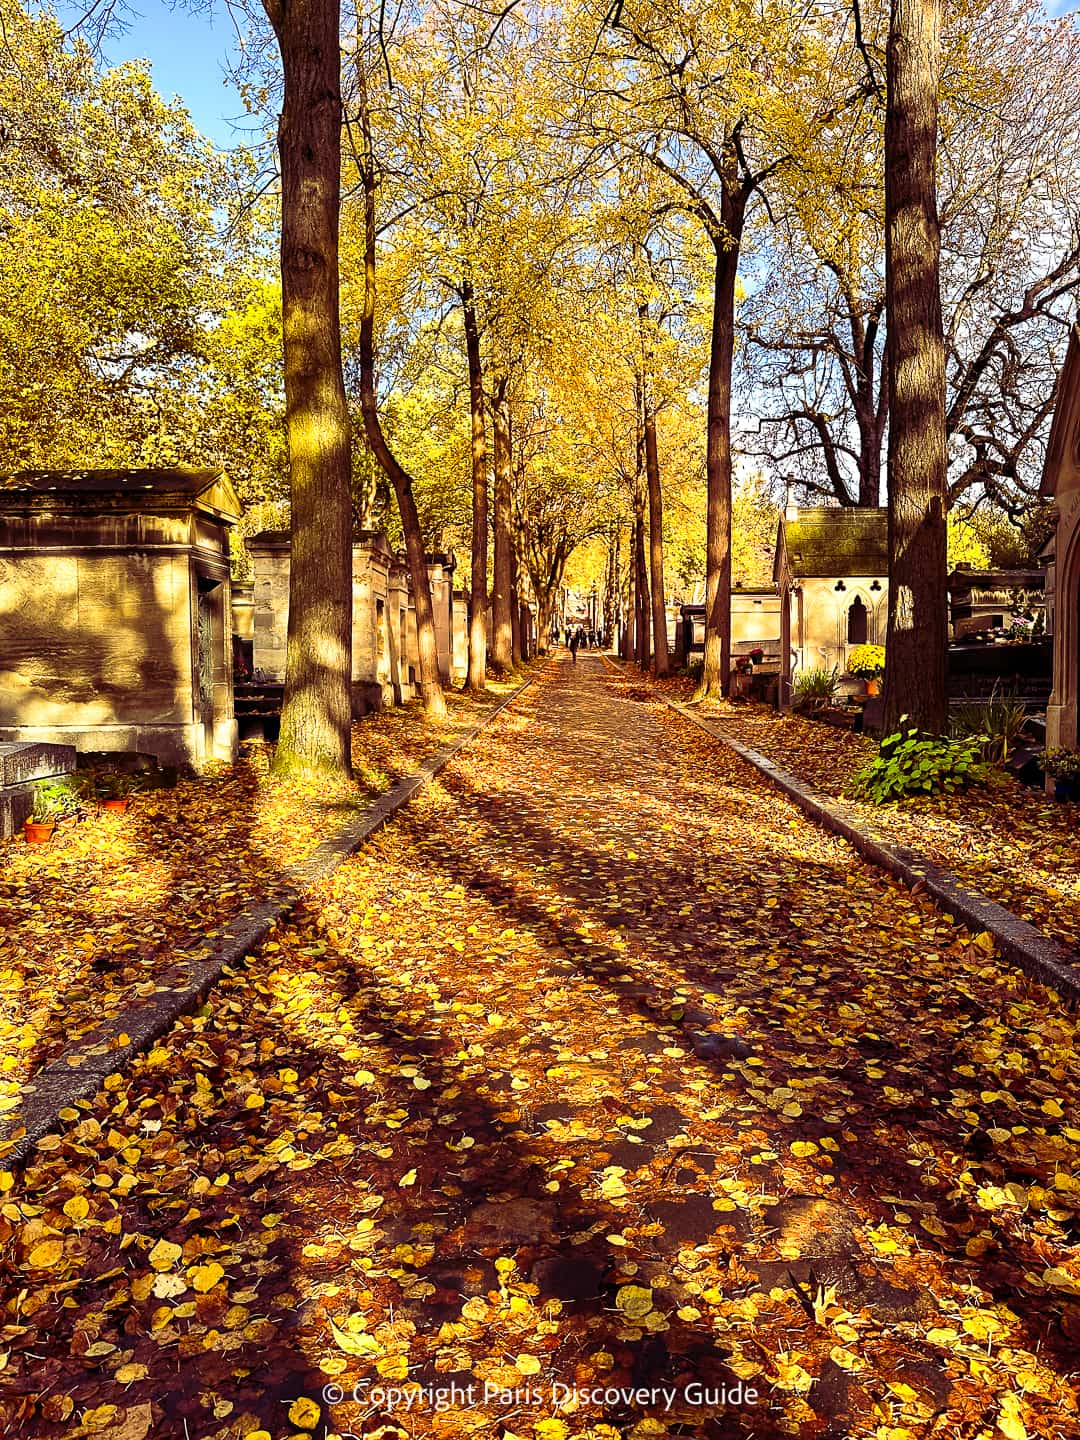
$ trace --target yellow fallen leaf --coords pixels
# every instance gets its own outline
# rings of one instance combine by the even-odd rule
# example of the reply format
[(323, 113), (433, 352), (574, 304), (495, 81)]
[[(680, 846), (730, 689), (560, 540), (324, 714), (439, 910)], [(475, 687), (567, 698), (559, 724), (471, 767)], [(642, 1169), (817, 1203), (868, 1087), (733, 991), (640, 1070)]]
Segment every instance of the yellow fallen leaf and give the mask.
[(542, 1369), (542, 1364), (538, 1357), (530, 1354), (519, 1354), (515, 1360), (515, 1366), (522, 1375), (529, 1376), (539, 1374)]
[(288, 1416), (291, 1423), (298, 1428), (311, 1430), (318, 1424), (321, 1416), (320, 1406), (310, 1398), (300, 1397), (289, 1407)]
[(405, 1380), (408, 1375), (408, 1361), (405, 1355), (393, 1355), (383, 1357), (376, 1361), (376, 1369), (382, 1377), (393, 1380)]
[(64, 1213), (71, 1219), (77, 1223), (85, 1219), (89, 1213), (89, 1204), (83, 1195), (74, 1195), (63, 1206)]
[(1028, 1440), (1028, 1432), (1021, 1415), (1021, 1404), (1020, 1397), (1013, 1393), (1006, 1393), (1000, 1403), (997, 1427), (1006, 1440)]
[(198, 1293), (205, 1293), (213, 1289), (224, 1277), (225, 1272), (222, 1266), (216, 1262), (210, 1262), (204, 1265), (193, 1267), (189, 1272), (189, 1279), (192, 1286)]
[(46, 1240), (35, 1246), (29, 1253), (28, 1262), (32, 1268), (46, 1268), (56, 1265), (63, 1256), (63, 1242), (59, 1240)]
[(628, 1319), (638, 1319), (650, 1312), (653, 1307), (653, 1293), (651, 1288), (633, 1285), (621, 1286), (616, 1295), (615, 1303), (618, 1310)]
[(152, 1268), (158, 1271), (165, 1271), (171, 1269), (180, 1258), (182, 1254), (182, 1246), (160, 1239), (149, 1253), (149, 1262)]
[(343, 1352), (356, 1356), (369, 1355), (379, 1352), (380, 1347), (379, 1342), (372, 1336), (364, 1333), (352, 1334), (338, 1326), (331, 1320), (330, 1324), (331, 1332), (336, 1343)]
[(406, 1172), (398, 1182), (399, 1186), (403, 1188), (412, 1186), (416, 1183), (418, 1171), (414, 1168)]

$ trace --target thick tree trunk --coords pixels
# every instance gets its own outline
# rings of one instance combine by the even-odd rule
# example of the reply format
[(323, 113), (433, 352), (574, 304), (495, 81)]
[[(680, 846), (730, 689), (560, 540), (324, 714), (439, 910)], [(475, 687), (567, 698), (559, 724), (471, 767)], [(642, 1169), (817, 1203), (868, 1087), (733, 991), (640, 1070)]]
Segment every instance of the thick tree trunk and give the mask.
[(885, 166), (887, 335), (890, 426), (888, 456), (890, 586), (885, 685), (885, 727), (893, 730), (904, 714), (923, 730), (942, 734), (947, 727), (947, 629), (945, 368), (939, 285), (940, 241), (935, 180), (938, 87), (940, 68), (940, 0), (892, 0), (886, 76)]
[(412, 478), (392, 454), (383, 434), (377, 408), (374, 357), (374, 320), (376, 289), (375, 175), (365, 79), (362, 68), (358, 63), (358, 93), (364, 149), (361, 168), (365, 210), (365, 288), (360, 330), (361, 408), (368, 444), (394, 489), (402, 525), (412, 597), (416, 618), (421, 694), (426, 715), (432, 721), (441, 722), (448, 714), (441, 682), (431, 589)]
[(550, 650), (554, 603), (554, 597), (550, 594), (539, 594), (537, 598), (538, 613), (537, 620), (537, 650), (539, 654), (546, 654)]
[(289, 448), (292, 540), (285, 690), (274, 769), (351, 774), (352, 584), (350, 423), (341, 366), (338, 247), (341, 119), (339, 0), (294, 0), (289, 5), (266, 3), (282, 57), (285, 94), (278, 135), (282, 184), (280, 269), (282, 277), (286, 427)]
[(492, 607), (492, 664), (499, 673), (509, 670), (514, 664), (512, 622), (513, 607), (511, 485), (511, 425), (506, 380), (503, 376), (496, 385), (492, 409), (493, 431), (493, 468), (494, 472), (493, 537), (494, 549)]
[(488, 540), (488, 488), (485, 413), (479, 337), (472, 284), (465, 280), (460, 291), (465, 335), (469, 381), (471, 430), (472, 496), (471, 600), (470, 611), (468, 672), (467, 685), (472, 692), (481, 692), (485, 689), (487, 638), (486, 627)]
[(658, 679), (669, 674), (669, 655), (667, 641), (663, 547), (663, 503), (656, 434), (656, 418), (647, 377), (643, 390), (643, 412), (645, 463), (648, 488), (649, 510), (649, 547), (653, 653), (653, 673)]
[(707, 407), (707, 497), (705, 642), (703, 674), (698, 696), (722, 696), (728, 692), (731, 664), (731, 514), (732, 492), (731, 421), (731, 389), (735, 326), (735, 293), (745, 201), (725, 206), (726, 235), (714, 237), (715, 257), (714, 290)]

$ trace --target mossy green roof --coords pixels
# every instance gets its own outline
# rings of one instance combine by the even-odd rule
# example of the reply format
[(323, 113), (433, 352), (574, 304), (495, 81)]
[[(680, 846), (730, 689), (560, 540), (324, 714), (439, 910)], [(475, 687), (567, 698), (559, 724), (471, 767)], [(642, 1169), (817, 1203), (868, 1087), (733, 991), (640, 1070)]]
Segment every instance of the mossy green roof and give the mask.
[(888, 539), (887, 512), (886, 508), (815, 507), (800, 510), (797, 519), (781, 519), (781, 530), (792, 575), (800, 577), (884, 576), (888, 568)]

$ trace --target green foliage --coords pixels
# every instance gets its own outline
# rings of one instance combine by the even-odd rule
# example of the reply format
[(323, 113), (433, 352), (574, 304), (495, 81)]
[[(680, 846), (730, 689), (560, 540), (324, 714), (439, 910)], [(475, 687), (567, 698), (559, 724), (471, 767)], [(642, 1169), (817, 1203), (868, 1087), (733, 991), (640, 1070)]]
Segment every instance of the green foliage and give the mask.
[(903, 717), (900, 730), (882, 739), (877, 757), (853, 777), (848, 790), (851, 796), (878, 804), (905, 799), (913, 796), (960, 791), (987, 778), (987, 768), (981, 761), (981, 743), (976, 737), (950, 739), (926, 734), (904, 723), (908, 717)]
[(802, 671), (796, 676), (794, 688), (794, 705), (797, 710), (805, 712), (812, 712), (828, 705), (835, 696), (838, 685), (838, 670), (835, 666), (831, 670), (823, 668), (814, 668)]
[(957, 738), (968, 737), (978, 740), (984, 760), (997, 764), (1005, 762), (1022, 735), (1026, 721), (1026, 711), (1022, 703), (1013, 695), (999, 694), (996, 686), (987, 701), (969, 701), (952, 709), (950, 715), (950, 733)]
[(1039, 758), (1044, 773), (1058, 780), (1080, 782), (1080, 752), (1060, 747), (1044, 750)]
[(34, 792), (33, 817), (37, 823), (53, 823), (77, 813), (80, 807), (80, 796), (75, 785), (67, 781), (45, 781), (37, 785)]
[(873, 644), (858, 645), (849, 653), (847, 663), (848, 673), (856, 677), (869, 679), (879, 677), (885, 672), (885, 646)]

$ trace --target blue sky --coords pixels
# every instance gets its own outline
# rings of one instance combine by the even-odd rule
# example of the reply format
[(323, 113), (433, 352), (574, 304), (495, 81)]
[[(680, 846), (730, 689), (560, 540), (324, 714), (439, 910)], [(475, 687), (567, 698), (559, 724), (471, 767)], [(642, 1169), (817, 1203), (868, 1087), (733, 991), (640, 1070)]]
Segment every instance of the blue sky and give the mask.
[(156, 89), (168, 99), (177, 94), (184, 101), (197, 127), (220, 147), (234, 145), (239, 138), (233, 124), (247, 124), (240, 96), (225, 74), (236, 47), (236, 32), (226, 7), (220, 0), (194, 14), (194, 7), (168, 4), (166, 0), (133, 0), (126, 34), (109, 38), (104, 51), (112, 63), (136, 57), (150, 60)]
[[(234, 123), (244, 124), (243, 106), (235, 89), (226, 79), (225, 69), (235, 49), (235, 31), (223, 0), (212, 0), (212, 6), (201, 6), (170, 5), (167, 0), (133, 0), (129, 28), (123, 36), (111, 38), (105, 49), (112, 62), (138, 57), (151, 61), (156, 88), (165, 96), (180, 95), (199, 129), (221, 147), (236, 144), (238, 137)], [(1080, 7), (1080, 0), (1047, 0), (1046, 10), (1057, 16)]]

